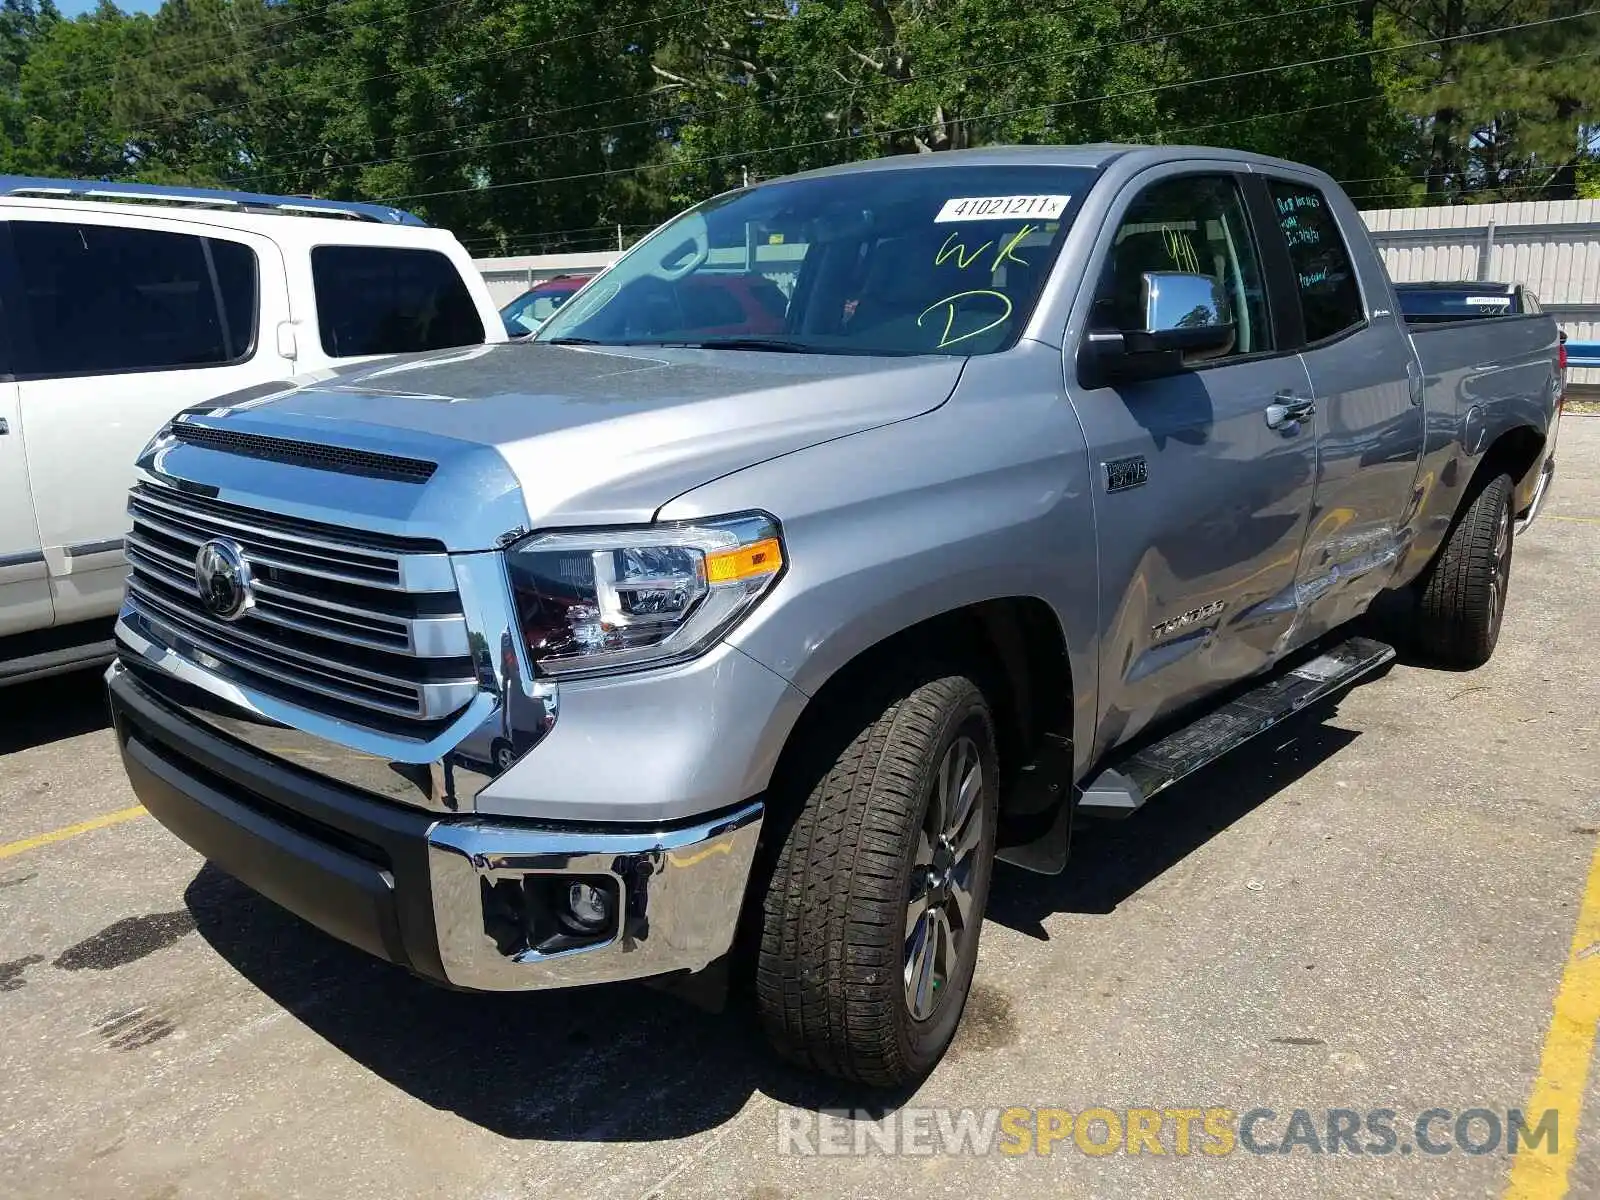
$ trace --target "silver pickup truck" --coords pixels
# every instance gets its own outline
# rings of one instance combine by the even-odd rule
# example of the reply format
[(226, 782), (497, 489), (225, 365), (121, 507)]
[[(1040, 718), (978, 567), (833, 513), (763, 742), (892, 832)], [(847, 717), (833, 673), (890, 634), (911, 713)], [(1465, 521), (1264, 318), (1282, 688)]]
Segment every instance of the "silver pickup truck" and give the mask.
[[(720, 194), (667, 223), (571, 299), (531, 341), (434, 353), (228, 395), (176, 418), (140, 456), (126, 549), (132, 567), (108, 687), (126, 769), (143, 804), (183, 840), (268, 898), (357, 947), (454, 988), (513, 991), (626, 979), (744, 981), (778, 1050), (800, 1063), (869, 1084), (900, 1085), (929, 1071), (953, 1037), (972, 979), (994, 861), (1062, 871), (1074, 815), (1126, 816), (1176, 779), (1389, 660), (1392, 647), (1344, 628), (1383, 596), (1418, 653), (1457, 667), (1483, 663), (1496, 646), (1517, 528), (1533, 518), (1552, 478), (1557, 416), (1557, 329), (1547, 315), (1405, 327), (1389, 280), (1349, 200), (1327, 175), (1290, 163), (1208, 148), (1094, 147), (981, 150), (852, 164)], [(757, 277), (777, 286), (782, 312), (738, 303)]]

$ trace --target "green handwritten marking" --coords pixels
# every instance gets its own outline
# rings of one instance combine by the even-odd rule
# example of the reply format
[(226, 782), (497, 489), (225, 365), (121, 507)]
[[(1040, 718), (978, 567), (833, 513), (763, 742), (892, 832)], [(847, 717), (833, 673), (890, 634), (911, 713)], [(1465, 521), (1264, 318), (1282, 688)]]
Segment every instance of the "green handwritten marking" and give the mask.
[(1032, 225), (1026, 224), (1005, 243), (995, 258), (992, 271), (996, 271), (1007, 262), (1014, 262), (1025, 267), (1029, 265), (1027, 261), (1017, 256), (1014, 252), (1015, 248), (1036, 228)]
[(965, 269), (992, 245), (992, 241), (988, 242), (970, 254), (966, 254), (964, 244), (954, 240), (960, 235), (953, 231), (946, 240), (940, 251), (936, 254), (935, 265), (942, 266), (951, 256), (955, 257), (959, 268)]
[[(988, 289), (977, 289), (954, 294), (930, 305), (919, 314), (916, 324), (921, 327), (926, 316), (941, 306), (947, 306), (944, 328), (936, 348), (944, 348), (987, 332), (1004, 323), (1012, 315), (1013, 307), (1011, 301), (1003, 293)], [(993, 321), (979, 328), (955, 337), (950, 336), (956, 310), (956, 301), (969, 296), (992, 296), (998, 298), (1005, 306), (1005, 311)]]

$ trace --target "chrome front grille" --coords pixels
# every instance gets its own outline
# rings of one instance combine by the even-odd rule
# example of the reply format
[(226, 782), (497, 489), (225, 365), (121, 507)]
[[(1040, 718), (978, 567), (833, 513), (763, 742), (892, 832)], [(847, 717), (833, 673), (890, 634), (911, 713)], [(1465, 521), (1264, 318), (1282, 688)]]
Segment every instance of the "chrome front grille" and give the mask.
[[(129, 496), (132, 527), (126, 541), (129, 605), (162, 632), (168, 645), (204, 667), (301, 706), (385, 729), (449, 717), (469, 702), (478, 690), (465, 616), (448, 555), (440, 543), (356, 532), (271, 514), (166, 487), (141, 482)], [(237, 543), (250, 570), (254, 606), (234, 621), (216, 616), (201, 603), (194, 566), (201, 547), (212, 538)]]

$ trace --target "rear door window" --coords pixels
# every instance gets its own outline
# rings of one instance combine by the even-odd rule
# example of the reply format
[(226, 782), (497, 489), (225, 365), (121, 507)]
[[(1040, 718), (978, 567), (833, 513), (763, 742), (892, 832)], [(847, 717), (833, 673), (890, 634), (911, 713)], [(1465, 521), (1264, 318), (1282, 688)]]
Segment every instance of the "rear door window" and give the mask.
[(444, 254), (424, 249), (361, 246), (319, 246), (312, 250), (311, 260), (322, 350), (334, 358), (418, 352), (483, 343), (486, 334), (468, 288), (451, 260)]
[(1275, 178), (1269, 185), (1280, 228), (1286, 239), (1292, 265), (1297, 277), (1307, 342), (1314, 343), (1329, 339), (1365, 323), (1365, 313), (1352, 262), (1339, 227), (1322, 193), (1314, 187)]
[(151, 230), (70, 223), (19, 221), (13, 224), (14, 257), (18, 270), (21, 304), (31, 333), (26, 360), (18, 365), (22, 374), (50, 377), (217, 366), (248, 359), (254, 347), (259, 276), (253, 250), (228, 240)]

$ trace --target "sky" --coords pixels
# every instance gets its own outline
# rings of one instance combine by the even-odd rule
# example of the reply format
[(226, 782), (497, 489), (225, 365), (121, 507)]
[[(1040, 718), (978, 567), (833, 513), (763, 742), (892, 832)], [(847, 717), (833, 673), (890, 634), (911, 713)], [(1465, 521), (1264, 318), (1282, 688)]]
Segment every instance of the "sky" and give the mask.
[[(97, 8), (99, 0), (57, 0), (57, 7), (65, 16), (74, 17)], [(116, 0), (117, 6), (127, 12), (141, 12), (152, 13), (160, 6), (161, 0)]]

